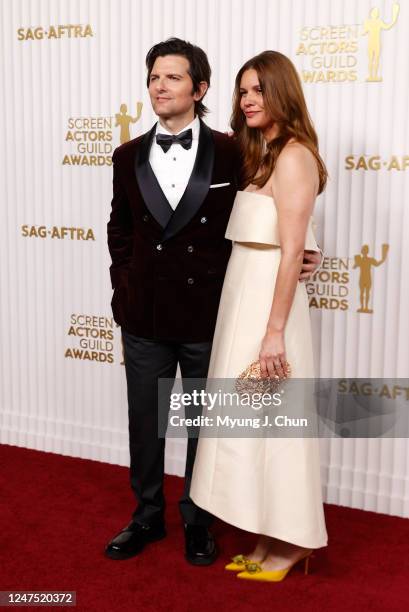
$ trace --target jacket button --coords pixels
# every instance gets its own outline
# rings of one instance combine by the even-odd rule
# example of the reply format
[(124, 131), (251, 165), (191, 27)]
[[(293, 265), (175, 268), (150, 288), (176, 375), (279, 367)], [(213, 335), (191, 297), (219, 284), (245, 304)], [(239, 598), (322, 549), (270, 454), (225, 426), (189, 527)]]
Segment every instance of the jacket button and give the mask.
[(190, 245), (187, 247), (187, 251), (190, 253), (192, 253), (194, 249), (192, 245)]
[(200, 221), (201, 221), (202, 224), (205, 224), (207, 221), (207, 217), (203, 216), (205, 217), (202, 217)]
[(161, 251), (163, 247), (162, 244), (158, 244), (156, 247), (157, 250), (160, 251)]
[(194, 283), (194, 279), (192, 278), (188, 278), (187, 281), (189, 285), (192, 285)]
[(143, 221), (146, 222), (148, 222), (149, 218), (148, 215), (144, 215), (143, 217)]

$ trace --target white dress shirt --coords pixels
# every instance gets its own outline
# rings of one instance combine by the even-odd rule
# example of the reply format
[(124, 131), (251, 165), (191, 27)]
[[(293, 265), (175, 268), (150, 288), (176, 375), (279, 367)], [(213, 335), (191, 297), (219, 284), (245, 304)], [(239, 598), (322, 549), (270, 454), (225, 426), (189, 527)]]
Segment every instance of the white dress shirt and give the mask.
[(187, 150), (177, 143), (172, 144), (165, 154), (161, 146), (156, 143), (156, 134), (161, 133), (171, 135), (158, 121), (155, 134), (150, 151), (149, 162), (162, 190), (173, 209), (175, 209), (180, 201), (187, 186), (195, 161), (197, 152), (200, 129), (200, 122), (197, 116), (191, 123), (183, 128), (178, 134), (192, 128), (192, 144), (191, 148)]

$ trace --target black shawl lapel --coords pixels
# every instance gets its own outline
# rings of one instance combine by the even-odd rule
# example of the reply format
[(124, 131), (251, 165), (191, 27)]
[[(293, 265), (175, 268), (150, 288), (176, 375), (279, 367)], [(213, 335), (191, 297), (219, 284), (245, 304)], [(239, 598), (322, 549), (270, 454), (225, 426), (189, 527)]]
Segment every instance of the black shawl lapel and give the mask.
[(173, 236), (192, 219), (201, 206), (208, 193), (211, 182), (214, 162), (214, 141), (212, 131), (204, 122), (200, 121), (200, 130), (197, 154), (194, 166), (188, 184), (184, 193), (174, 212), (165, 228), (162, 239), (166, 240)]
[(165, 196), (158, 182), (149, 162), (149, 155), (152, 142), (156, 129), (156, 123), (152, 129), (143, 136), (135, 157), (135, 172), (138, 185), (145, 203), (151, 214), (161, 226), (165, 228), (168, 224), (173, 214), (173, 210)]

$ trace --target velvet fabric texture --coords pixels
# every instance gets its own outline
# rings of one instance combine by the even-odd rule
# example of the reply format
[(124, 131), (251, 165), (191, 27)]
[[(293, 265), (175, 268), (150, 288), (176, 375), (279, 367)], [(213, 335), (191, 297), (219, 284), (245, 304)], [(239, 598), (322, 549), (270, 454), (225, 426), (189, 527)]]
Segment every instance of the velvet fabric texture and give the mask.
[(224, 236), (238, 186), (239, 157), (234, 139), (212, 130), (201, 121), (198, 150), (194, 167), (185, 192), (175, 211), (169, 206), (149, 163), (149, 153), (155, 129), (117, 148), (113, 156), (113, 194), (111, 215), (108, 224), (108, 243), (112, 261), (110, 270), (113, 289), (112, 307), (115, 320), (126, 331), (137, 336), (150, 339), (180, 342), (197, 342), (212, 341), (224, 275), (231, 250), (231, 244)]

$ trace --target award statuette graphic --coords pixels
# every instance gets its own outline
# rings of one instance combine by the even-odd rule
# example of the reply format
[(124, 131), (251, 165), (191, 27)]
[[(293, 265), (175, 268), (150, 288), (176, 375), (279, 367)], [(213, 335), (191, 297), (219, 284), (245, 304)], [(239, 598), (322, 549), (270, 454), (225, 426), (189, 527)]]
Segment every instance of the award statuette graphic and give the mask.
[(382, 244), (382, 256), (380, 260), (368, 256), (369, 250), (368, 245), (362, 245), (361, 254), (354, 255), (354, 262), (353, 269), (360, 268), (359, 289), (360, 287), (360, 308), (356, 311), (359, 313), (373, 313), (373, 310), (368, 307), (369, 303), (372, 286), (372, 274), (371, 270), (372, 266), (377, 267), (384, 263), (387, 257), (389, 249), (389, 244)]
[(392, 7), (392, 20), (389, 24), (384, 22), (379, 16), (379, 8), (375, 7), (371, 9), (369, 18), (364, 21), (364, 30), (362, 35), (368, 35), (368, 76), (366, 79), (367, 82), (381, 82), (382, 78), (379, 74), (380, 55), (381, 45), (381, 34), (382, 30), (390, 30), (395, 24), (399, 14), (400, 7), (398, 3), (394, 3)]
[(137, 102), (137, 111), (136, 117), (131, 117), (133, 116), (127, 114), (127, 104), (122, 103), (120, 107), (120, 113), (115, 113), (115, 121), (116, 119), (115, 127), (120, 126), (120, 144), (126, 143), (131, 140), (130, 131), (130, 123), (136, 123), (140, 119), (142, 110), (143, 102)]

